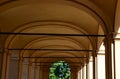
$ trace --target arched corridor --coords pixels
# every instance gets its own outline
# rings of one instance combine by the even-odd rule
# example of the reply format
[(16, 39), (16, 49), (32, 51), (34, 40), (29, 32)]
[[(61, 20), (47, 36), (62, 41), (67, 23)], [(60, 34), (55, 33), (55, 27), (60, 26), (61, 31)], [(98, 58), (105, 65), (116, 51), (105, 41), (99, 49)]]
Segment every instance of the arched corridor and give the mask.
[[(119, 79), (119, 59), (119, 49), (120, 33), (119, 29), (120, 25), (120, 0), (109, 0), (111, 1), (105, 0), (1, 0), (0, 3), (0, 72), (0, 79)], [(68, 69), (70, 71), (64, 71)]]

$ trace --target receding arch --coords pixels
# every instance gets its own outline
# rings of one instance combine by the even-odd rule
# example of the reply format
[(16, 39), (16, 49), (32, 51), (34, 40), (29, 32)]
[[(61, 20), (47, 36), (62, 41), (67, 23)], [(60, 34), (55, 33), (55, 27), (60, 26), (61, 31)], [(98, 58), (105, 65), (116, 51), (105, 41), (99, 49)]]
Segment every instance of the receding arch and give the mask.
[(119, 23), (120, 19), (120, 1), (119, 0), (117, 2), (116, 9), (115, 22), (115, 26), (114, 28), (115, 30), (114, 29), (115, 33), (117, 33), (120, 27), (120, 21)]
[[(78, 28), (75, 26), (71, 24), (65, 23), (61, 22), (63, 23), (59, 22), (36, 22), (34, 23), (34, 22), (27, 25), (20, 27), (22, 28), (18, 28), (13, 32), (21, 33), (22, 32), (26, 32), (26, 30), (32, 28), (33, 30), (33, 24), (34, 25), (38, 27), (34, 27), (35, 28), (40, 27), (42, 25), (47, 25), (45, 24), (49, 25), (47, 24), (53, 25), (51, 24), (58, 25), (59, 27), (59, 23), (61, 26), (62, 24), (64, 28), (69, 28), (76, 31), (77, 34), (77, 32), (80, 33), (78, 32), (85, 34), (83, 33), (87, 34), (88, 33), (83, 30), (79, 28)], [(11, 35), (6, 39), (5, 48), (10, 48), (11, 44), (13, 43), (15, 38), (16, 38), (16, 35)], [(90, 39), (88, 38), (87, 38), (88, 40)], [(90, 40), (91, 42), (92, 42), (92, 40)], [(38, 26), (36, 25), (40, 25)], [(92, 44), (92, 43), (91, 43), (91, 44)]]
[[(105, 32), (109, 31), (106, 29), (110, 29), (108, 27), (110, 22), (107, 21), (109, 21), (108, 17), (106, 17), (102, 11), (96, 6), (91, 2), (89, 1), (83, 1), (85, 0), (77, 1), (65, 1), (67, 0), (61, 1), (38, 1), (34, 0), (36, 1), (28, 1), (30, 2), (26, 1), (17, 1), (19, 2), (14, 1), (12, 2), (11, 0), (11, 3), (5, 4), (4, 5), (4, 6), (0, 7), (5, 9), (1, 9), (2, 12), (6, 11), (15, 7), (20, 7), (26, 5), (31, 5), (31, 3), (34, 4), (39, 4), (40, 3), (45, 4), (46, 2), (46, 4), (50, 3), (61, 4), (68, 5), (73, 7), (77, 7), (79, 10), (83, 10), (87, 12), (89, 15), (90, 13), (92, 17), (93, 16), (95, 19), (96, 17), (96, 21), (97, 19), (99, 23), (100, 21), (100, 25), (101, 23), (103, 30), (104, 28), (104, 32)], [(10, 7), (5, 7), (8, 6)]]

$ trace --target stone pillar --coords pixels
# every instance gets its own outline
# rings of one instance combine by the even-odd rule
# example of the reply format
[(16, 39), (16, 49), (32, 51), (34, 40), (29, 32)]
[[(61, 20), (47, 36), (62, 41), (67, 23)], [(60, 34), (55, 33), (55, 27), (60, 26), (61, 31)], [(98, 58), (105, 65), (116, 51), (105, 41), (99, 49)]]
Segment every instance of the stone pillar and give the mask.
[[(4, 48), (5, 43), (6, 39), (5, 41), (5, 36), (4, 35), (0, 35), (0, 79), (5, 79), (5, 75), (6, 71), (5, 72), (6, 68), (6, 65), (7, 67), (6, 63), (7, 53), (9, 53), (5, 51), (8, 50)], [(1, 32), (1, 27), (0, 30)]]
[(18, 69), (19, 60), (17, 58), (13, 59), (9, 58), (9, 64), (8, 68), (9, 66), (7, 73), (8, 71), (8, 78), (6, 79), (18, 79), (18, 73), (19, 67)]
[(19, 66), (18, 75), (18, 79), (22, 79), (22, 74), (23, 62), (23, 58), (21, 56), (19, 59)]
[(0, 50), (0, 72), (1, 70), (0, 75), (0, 79), (2, 78), (2, 70), (3, 58), (3, 53), (1, 49)]
[(78, 79), (81, 79), (81, 70), (79, 70), (78, 75), (79, 76)]
[(84, 77), (84, 72), (85, 74), (84, 70), (84, 66), (82, 66), (82, 79), (86, 79)]
[(72, 68), (71, 66), (71, 77), (70, 75), (71, 78), (69, 79), (77, 79), (78, 77), (78, 67), (77, 66), (73, 66)]
[(34, 79), (39, 79), (39, 66), (35, 65), (34, 72)]
[(27, 79), (28, 77), (28, 67), (29, 65), (27, 60), (29, 59), (23, 59), (23, 63), (22, 64), (21, 63), (22, 67), (21, 79)]
[(32, 63), (29, 63), (28, 68), (28, 72), (27, 79), (33, 79), (31, 77), (32, 67)]
[(31, 79), (34, 79), (35, 75), (35, 63), (32, 63), (32, 67), (31, 74)]
[(49, 66), (44, 66), (43, 69), (42, 73), (43, 71), (43, 79), (49, 79)]
[(5, 79), (9, 79), (9, 77), (10, 65), (11, 61), (10, 60), (10, 54), (7, 53), (6, 64), (5, 75)]
[(36, 79), (37, 69), (36, 65), (34, 68), (34, 79)]
[(39, 75), (40, 78), (38, 79), (49, 79), (49, 68), (51, 68), (47, 65), (40, 65), (40, 73), (39, 71), (40, 77)]
[(112, 56), (111, 53), (112, 55), (111, 46), (112, 42), (111, 38), (112, 40), (111, 36), (108, 35), (105, 39), (104, 41), (105, 49), (105, 55), (106, 69), (106, 79), (112, 79)]
[(40, 79), (39, 76), (40, 72), (39, 74), (40, 69), (39, 68), (41, 67), (37, 66), (36, 65), (34, 75), (34, 79)]
[(81, 66), (80, 75), (81, 73), (80, 79), (82, 79), (82, 64)]
[(2, 79), (6, 79), (6, 77), (7, 65), (8, 59), (7, 52), (4, 52), (3, 58), (2, 71)]
[(93, 79), (98, 79), (98, 74), (97, 61), (97, 55), (95, 51), (93, 54)]
[(43, 72), (43, 68), (40, 64), (39, 69), (39, 79), (42, 79), (43, 74), (42, 76), (43, 73), (42, 70)]
[(90, 73), (89, 72), (89, 59), (87, 59), (86, 68), (86, 79), (87, 79), (91, 78), (89, 76)]

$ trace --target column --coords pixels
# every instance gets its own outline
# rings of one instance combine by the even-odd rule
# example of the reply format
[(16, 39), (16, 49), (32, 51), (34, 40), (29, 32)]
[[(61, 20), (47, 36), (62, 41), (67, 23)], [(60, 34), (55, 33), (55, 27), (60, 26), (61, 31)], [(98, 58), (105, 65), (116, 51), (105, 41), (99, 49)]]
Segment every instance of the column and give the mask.
[(111, 53), (112, 55), (111, 49), (112, 39), (111, 41), (111, 36), (107, 36), (104, 41), (105, 49), (105, 55), (106, 69), (106, 79), (112, 79), (112, 58), (110, 57), (112, 57)]
[(6, 79), (17, 79), (18, 77), (18, 73), (19, 67), (18, 66), (19, 62), (18, 58), (9, 58), (9, 67), (7, 73), (8, 71), (8, 78)]
[(82, 66), (81, 64), (81, 68), (80, 72), (81, 74), (80, 79), (82, 79)]
[(45, 79), (49, 79), (49, 66), (47, 65), (48, 66), (44, 66), (43, 69), (42, 73), (44, 73), (42, 75), (44, 76), (41, 78)]
[(10, 54), (7, 53), (6, 64), (5, 75), (5, 79), (9, 79), (10, 69), (10, 62), (11, 64), (10, 58)]
[(31, 77), (32, 67), (32, 63), (30, 62), (28, 66), (28, 72), (27, 79), (33, 79)]
[(93, 79), (93, 58), (92, 55), (89, 59), (89, 79)]
[(87, 59), (86, 68), (86, 79), (89, 79), (89, 74), (90, 76), (89, 71), (89, 59)]
[(2, 75), (2, 70), (3, 66), (2, 68), (3, 62), (3, 53), (1, 48), (0, 50), (0, 72), (1, 70), (0, 75), (0, 79), (3, 77), (1, 77)]
[(3, 56), (3, 60), (2, 71), (2, 79), (6, 79), (6, 77), (7, 65), (8, 59), (7, 52), (4, 52)]
[(114, 75), (115, 73), (115, 78), (113, 79), (120, 79), (120, 39), (116, 39), (115, 41), (115, 45), (114, 49), (116, 50), (114, 50), (115, 56), (115, 62), (114, 63), (115, 67), (115, 71)]
[(39, 70), (39, 79), (42, 79), (42, 75), (43, 73), (42, 72), (43, 68), (40, 63)]
[(78, 79), (81, 79), (81, 70), (79, 70), (78, 75)]
[(98, 79), (98, 71), (97, 68), (98, 70), (97, 65), (97, 56), (96, 52), (93, 52), (93, 79)]
[(22, 70), (20, 71), (22, 71), (21, 75), (21, 79), (27, 79), (28, 77), (28, 68), (29, 70), (28, 65), (29, 67), (28, 60), (30, 59), (24, 59), (23, 62), (22, 66)]
[(34, 79), (39, 79), (39, 66), (37, 65), (35, 65), (34, 74)]
[(36, 66), (35, 70), (35, 74), (34, 79), (40, 79), (39, 76), (40, 72), (39, 74), (40, 68), (39, 66)]
[(85, 76), (84, 66), (83, 64), (82, 69), (82, 79), (85, 79), (85, 77), (84, 74)]
[(19, 66), (18, 75), (18, 79), (22, 79), (22, 71), (23, 63), (23, 59), (24, 58), (20, 57), (19, 62)]
[(73, 66), (72, 68), (71, 66), (71, 78), (69, 79), (77, 79), (78, 77), (78, 67), (77, 66)]

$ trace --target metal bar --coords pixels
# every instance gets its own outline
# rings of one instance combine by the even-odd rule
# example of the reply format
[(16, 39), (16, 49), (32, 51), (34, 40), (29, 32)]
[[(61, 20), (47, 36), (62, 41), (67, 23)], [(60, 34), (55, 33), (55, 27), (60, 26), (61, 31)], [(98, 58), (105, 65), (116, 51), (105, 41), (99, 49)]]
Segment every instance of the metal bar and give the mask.
[(22, 57), (25, 58), (88, 58), (86, 57)]
[(92, 37), (106, 37), (106, 35), (101, 35), (87, 34), (63, 34), (49, 33), (21, 33), (7, 32), (0, 32), (1, 35), (34, 35), (47, 36), (79, 36)]
[[(56, 62), (31, 62), (34, 63), (58, 63)], [(67, 63), (79, 63), (80, 64), (81, 63), (82, 65), (82, 62), (64, 62)]]
[[(25, 58), (88, 58), (86, 57), (22, 57)], [(17, 57), (9, 57), (12, 58), (19, 58)]]
[(24, 49), (18, 48), (8, 48), (8, 50), (33, 50), (46, 51), (79, 51), (80, 53), (80, 51), (93, 52), (95, 50), (82, 50), (70, 49), (35, 49), (23, 48)]
[(114, 40), (120, 40), (120, 38), (114, 38)]
[[(47, 67), (52, 65), (34, 65), (37, 66), (45, 66), (43, 67), (47, 66)], [(72, 65), (69, 67), (81, 67), (78, 65), (76, 66)], [(81, 64), (80, 63), (80, 65), (81, 65)]]

